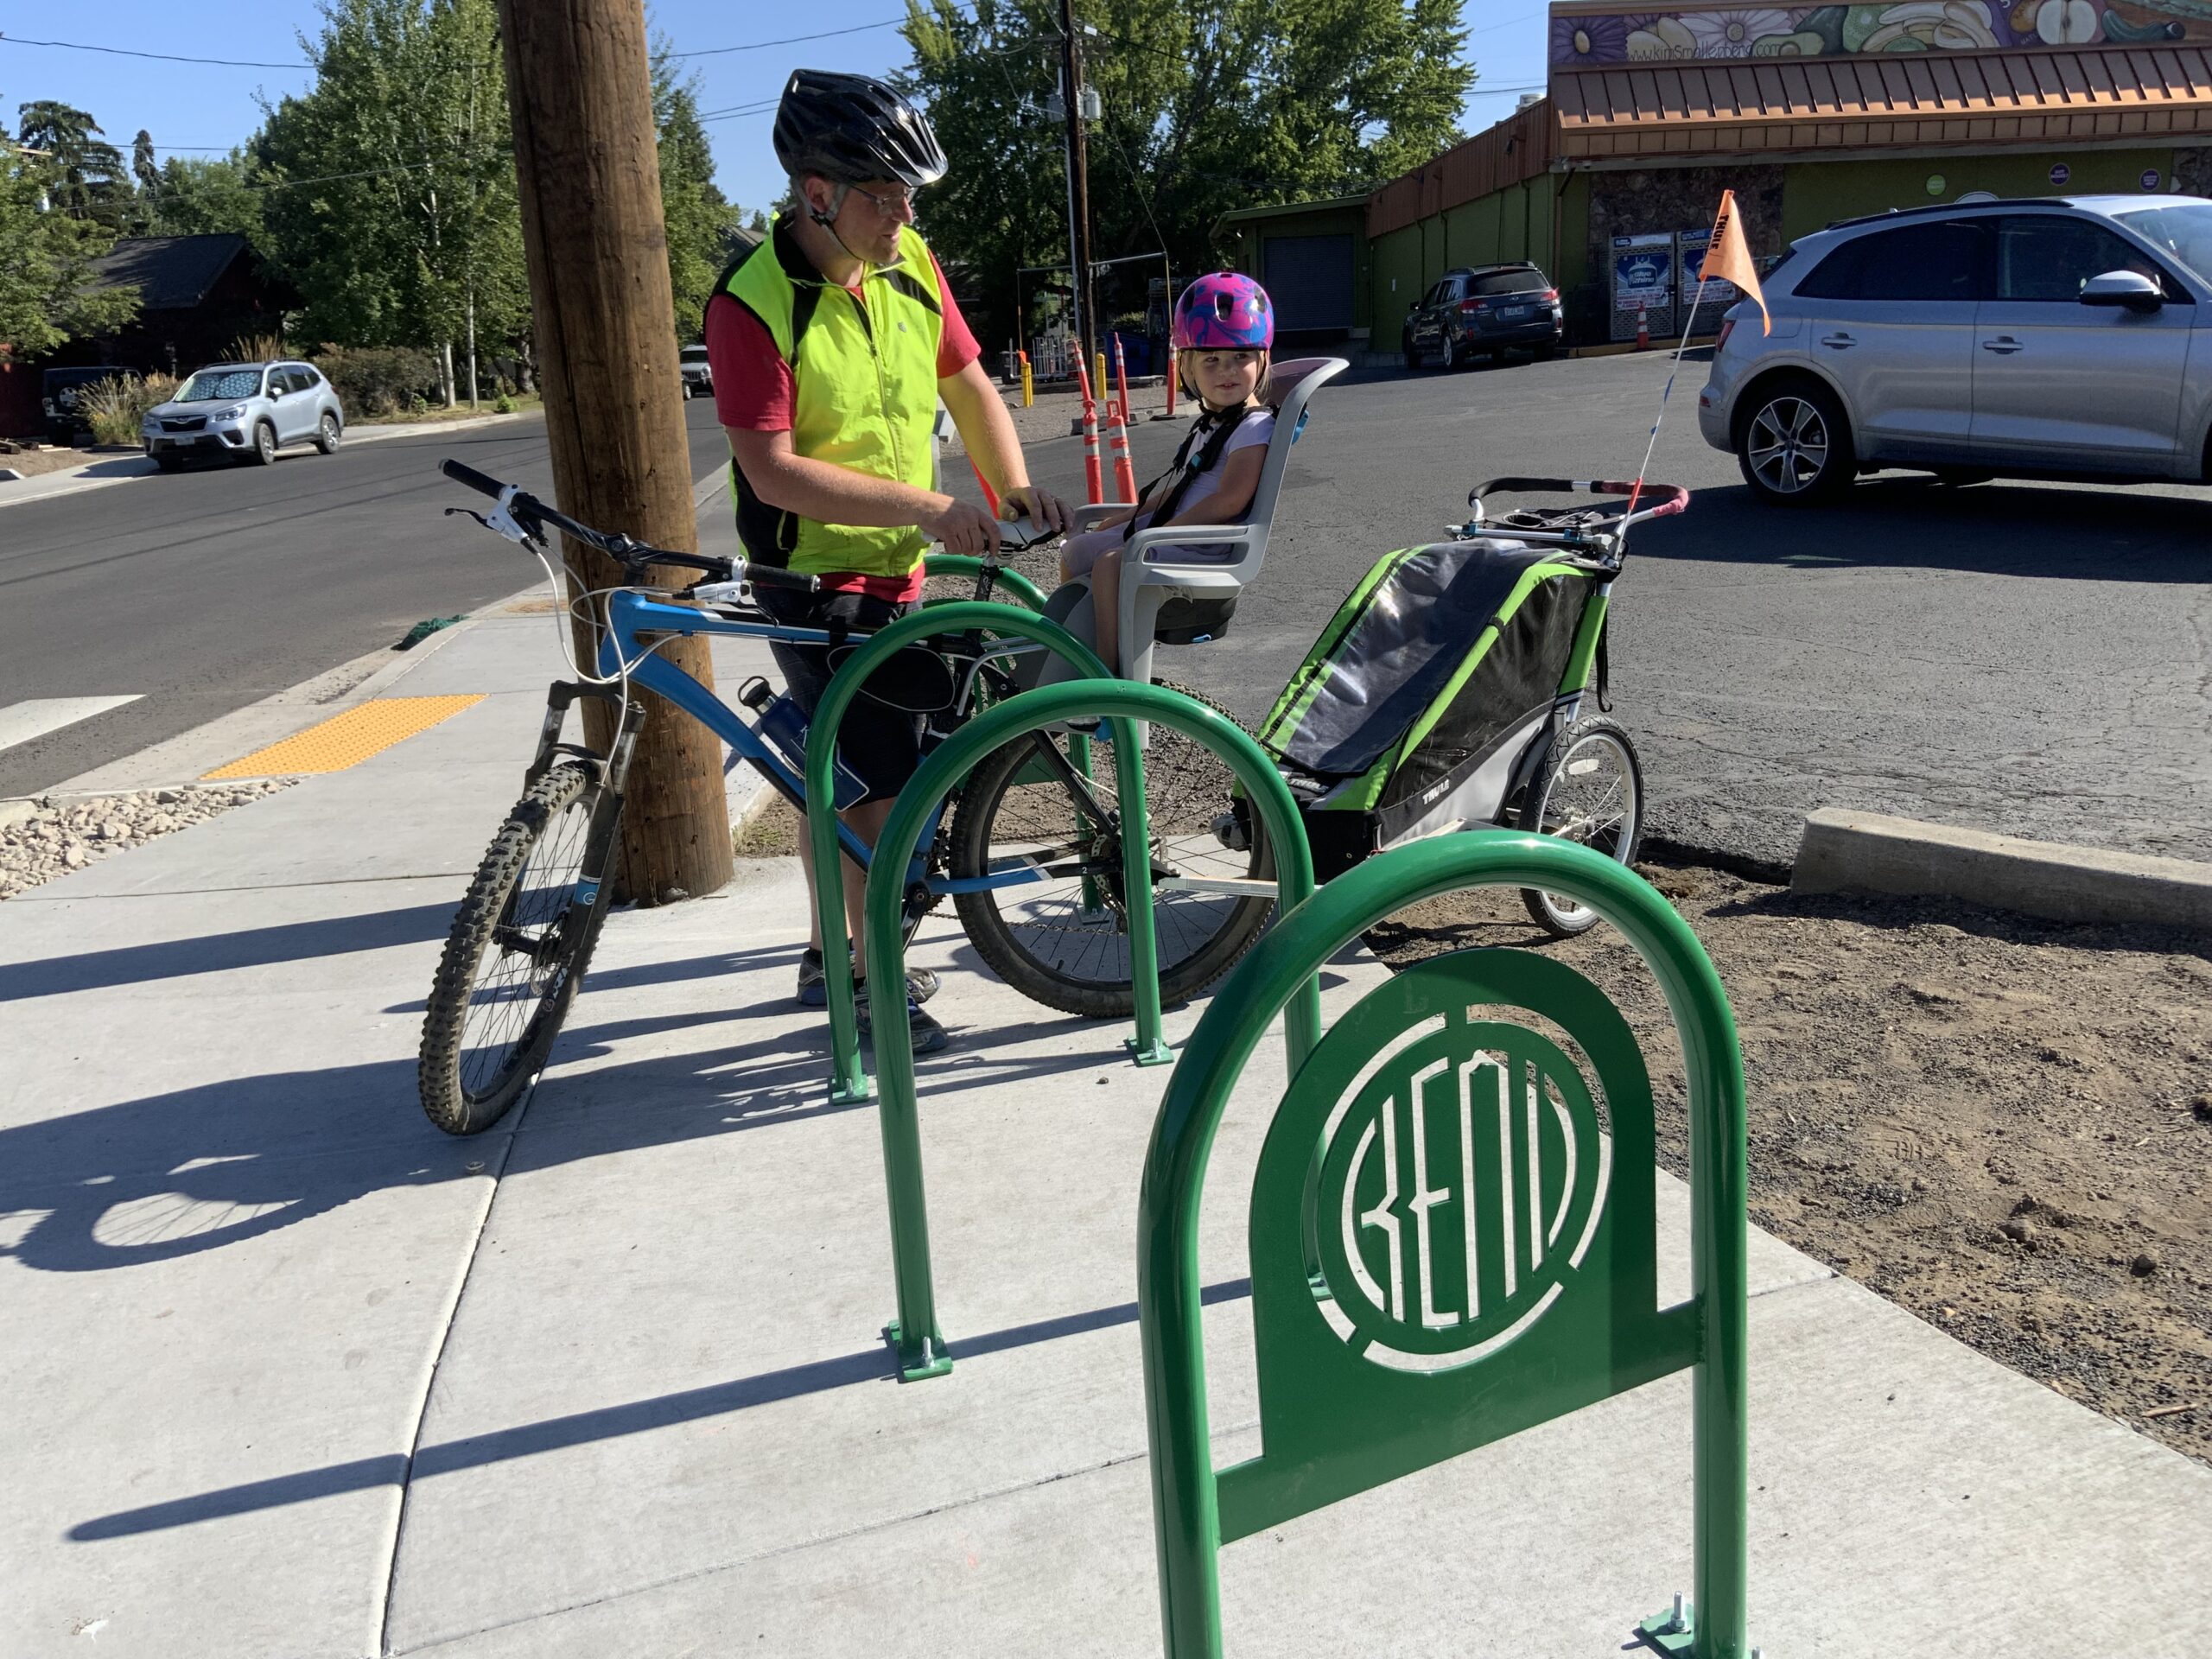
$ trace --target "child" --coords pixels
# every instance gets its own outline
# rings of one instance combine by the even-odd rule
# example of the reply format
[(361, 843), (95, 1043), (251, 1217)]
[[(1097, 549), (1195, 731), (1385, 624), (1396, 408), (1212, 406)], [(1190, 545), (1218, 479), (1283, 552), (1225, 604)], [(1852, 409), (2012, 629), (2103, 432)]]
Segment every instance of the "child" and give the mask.
[[(1064, 580), (1090, 575), (1096, 650), (1109, 667), (1120, 670), (1118, 590), (1123, 541), (1151, 526), (1242, 524), (1253, 501), (1273, 429), (1274, 411), (1264, 404), (1274, 330), (1271, 301), (1259, 283), (1238, 273), (1223, 272), (1199, 277), (1177, 300), (1172, 339), (1180, 384), (1203, 407), (1169, 470), (1140, 492), (1140, 502), (1103, 518), (1096, 529), (1070, 537), (1061, 550)], [(1154, 546), (1145, 556), (1147, 562), (1226, 564), (1238, 556), (1227, 543), (1198, 542), (1186, 546)]]

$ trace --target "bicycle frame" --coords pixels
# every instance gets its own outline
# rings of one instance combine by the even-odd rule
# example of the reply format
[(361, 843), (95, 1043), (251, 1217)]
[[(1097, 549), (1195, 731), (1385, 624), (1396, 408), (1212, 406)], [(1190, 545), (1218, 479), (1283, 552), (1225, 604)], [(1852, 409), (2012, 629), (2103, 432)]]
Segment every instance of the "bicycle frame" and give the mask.
[[(804, 782), (719, 696), (649, 646), (643, 635), (725, 636), (818, 645), (857, 643), (868, 636), (851, 633), (836, 641), (825, 631), (730, 616), (665, 602), (627, 588), (608, 594), (597, 666), (601, 677), (613, 677), (627, 664), (631, 686), (652, 691), (714, 733), (742, 760), (753, 766), (785, 799), (804, 812), (806, 798)], [(1020, 886), (1056, 879), (1049, 870), (1027, 867), (962, 880), (928, 872), (927, 851), (935, 845), (946, 804), (942, 802), (933, 812), (908, 872), (907, 887), (924, 886), (933, 897)], [(870, 849), (842, 821), (836, 826), (842, 851), (864, 873), (870, 866)], [(961, 683), (963, 697), (973, 685), (972, 673)]]

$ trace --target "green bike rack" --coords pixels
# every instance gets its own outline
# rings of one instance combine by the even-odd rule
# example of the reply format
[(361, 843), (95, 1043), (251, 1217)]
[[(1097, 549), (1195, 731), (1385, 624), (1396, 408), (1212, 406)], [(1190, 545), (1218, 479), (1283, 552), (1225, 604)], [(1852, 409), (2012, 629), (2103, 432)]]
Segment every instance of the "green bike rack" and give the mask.
[[(1025, 607), (1033, 612), (1043, 612), (1047, 597), (1031, 580), (1014, 569), (1000, 563), (995, 567), (995, 585), (1008, 591)], [(926, 576), (972, 576), (981, 573), (988, 562), (971, 556), (939, 552), (928, 555), (924, 564)], [(936, 603), (977, 602), (945, 601)]]
[[(1560, 839), (1489, 830), (1427, 841), (1370, 859), (1284, 917), (1218, 991), (1173, 1074), (1147, 1155), (1138, 1222), (1141, 1320), (1166, 1652), (1173, 1659), (1217, 1659), (1222, 1652), (1218, 1547), (1685, 1368), (1694, 1368), (1694, 1599), (1637, 1627), (1660, 1652), (1736, 1659), (1746, 1653), (1745, 1139), (1741, 1055), (1723, 987), (1694, 934), (1655, 889), (1612, 860)], [(1560, 963), (1524, 950), (1476, 950), (1433, 958), (1395, 976), (1340, 1018), (1293, 1077), (1264, 1140), (1252, 1191), (1249, 1238), (1262, 1452), (1217, 1471), (1209, 1443), (1198, 1250), (1200, 1192), (1215, 1129), (1268, 1021), (1322, 963), (1386, 916), (1438, 893), (1471, 887), (1539, 887), (1592, 905), (1636, 946), (1665, 990), (1689, 1076), (1693, 1297), (1688, 1304), (1656, 1310), (1652, 1112), (1649, 1077), (1630, 1027), (1598, 988)], [(1527, 1025), (1495, 1015), (1503, 1007), (1541, 1016)]]
[[(1096, 654), (1058, 624), (1027, 609), (993, 602), (957, 601), (909, 613), (866, 639), (833, 676), (810, 723), (804, 771), (807, 828), (817, 878), (815, 895), (824, 950), (826, 990), (833, 1052), (832, 1103), (852, 1105), (873, 1097), (873, 1087), (861, 1063), (852, 972), (846, 951), (827, 947), (846, 935), (833, 776), (837, 728), (876, 666), (918, 639), (973, 629), (988, 630), (1050, 648), (1086, 674), (1104, 679), (1111, 674)], [(1140, 1042), (1159, 1046), (1159, 1014), (1156, 976), (1150, 985), (1139, 982), (1135, 993)], [(899, 864), (902, 887), (906, 860)]]
[[(1205, 743), (1226, 760), (1254, 800), (1274, 853), (1280, 904), (1287, 911), (1313, 893), (1312, 863), (1294, 799), (1272, 762), (1249, 735), (1224, 717), (1168, 689), (1115, 680), (1066, 683), (1023, 694), (974, 720), (941, 746), (902, 790), (870, 867), (866, 908), (869, 976), (878, 984), (900, 984), (905, 972), (905, 940), (899, 924), (903, 872), (931, 810), (982, 757), (1032, 730), (1075, 718), (1107, 717), (1116, 721), (1116, 755), (1134, 979), (1158, 1001), (1149, 842), (1140, 757), (1128, 734), (1133, 720), (1164, 726)], [(901, 1377), (908, 1382), (945, 1373), (952, 1364), (935, 1315), (911, 1032), (903, 1020), (880, 1023), (875, 1044), (882, 1091), (879, 1108), (887, 1175), (899, 1315), (885, 1332), (898, 1353)], [(1294, 1065), (1319, 1040), (1319, 963), (1273, 1007), (1286, 1007), (1286, 1040)]]

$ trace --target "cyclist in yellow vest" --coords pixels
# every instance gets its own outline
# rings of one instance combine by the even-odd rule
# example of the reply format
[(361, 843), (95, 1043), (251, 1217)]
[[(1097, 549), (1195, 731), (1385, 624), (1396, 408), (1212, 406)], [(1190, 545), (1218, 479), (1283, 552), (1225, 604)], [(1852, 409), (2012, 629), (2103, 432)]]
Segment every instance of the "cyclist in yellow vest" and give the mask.
[[(935, 540), (962, 554), (995, 554), (1001, 534), (990, 515), (934, 488), (934, 414), (941, 398), (976, 464), (1008, 510), (1051, 530), (1068, 527), (1065, 504), (1031, 486), (1018, 438), (936, 260), (913, 226), (914, 192), (944, 176), (946, 162), (927, 120), (886, 85), (864, 77), (800, 69), (792, 74), (781, 99), (772, 138), (796, 204), (724, 277), (706, 310), (705, 334), (719, 415), (730, 442), (739, 532), (748, 558), (818, 575), (822, 592), (810, 596), (762, 589), (762, 605), (791, 626), (871, 633), (912, 607), (921, 594), (925, 550)], [(918, 766), (923, 717), (864, 695), (840, 726), (840, 753), (868, 791), (842, 817), (865, 843), (875, 844), (899, 788)], [(777, 643), (772, 647), (791, 696), (810, 716), (831, 677), (827, 649)], [(918, 1005), (937, 988), (933, 975), (910, 972), (906, 1002), (918, 1052), (943, 1047), (945, 1033)], [(822, 938), (817, 933), (801, 961), (798, 996), (810, 1006), (823, 1002)], [(862, 937), (862, 880), (847, 861), (842, 869), (851, 940)], [(859, 981), (861, 1029), (873, 1029), (866, 979)]]

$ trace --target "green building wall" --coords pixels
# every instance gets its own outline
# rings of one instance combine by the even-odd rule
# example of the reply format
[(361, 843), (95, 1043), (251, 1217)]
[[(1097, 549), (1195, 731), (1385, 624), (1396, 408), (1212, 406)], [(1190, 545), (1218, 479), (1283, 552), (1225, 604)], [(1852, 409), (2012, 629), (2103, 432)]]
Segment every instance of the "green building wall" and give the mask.
[(1462, 204), (1376, 238), (1371, 245), (1370, 348), (1385, 352), (1395, 349), (1406, 310), (1444, 271), (1455, 267), (1529, 260), (1541, 265), (1554, 283), (1566, 289), (1586, 282), (1587, 260), (1580, 226), (1587, 215), (1588, 177), (1548, 174)]
[[(1785, 244), (1841, 219), (1957, 200), (1962, 194), (1984, 190), (2002, 198), (2113, 193), (2141, 194), (2145, 174), (2158, 174), (2157, 190), (2174, 190), (2177, 151), (2169, 149), (2069, 151), (2063, 149), (1981, 155), (1951, 153), (1914, 158), (1814, 162), (1785, 165), (1783, 215)], [(2050, 169), (2062, 162), (2070, 173), (2063, 185), (2052, 182)]]

